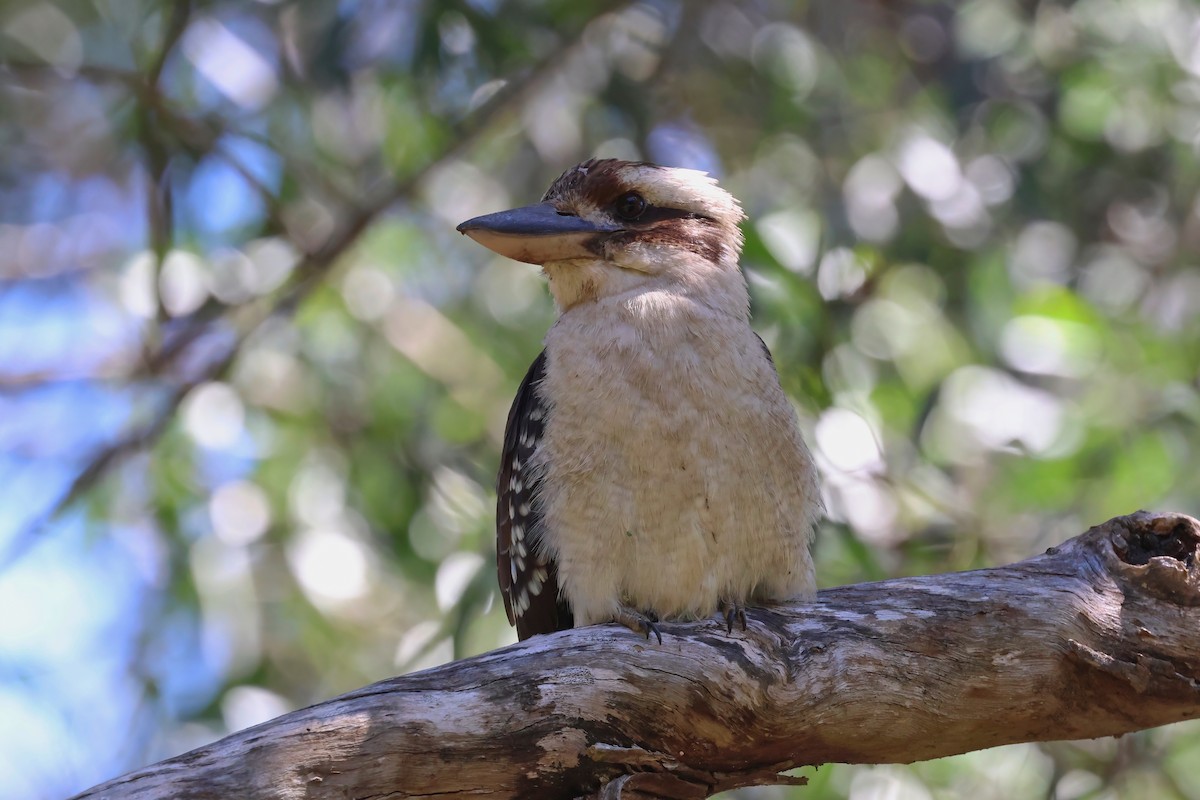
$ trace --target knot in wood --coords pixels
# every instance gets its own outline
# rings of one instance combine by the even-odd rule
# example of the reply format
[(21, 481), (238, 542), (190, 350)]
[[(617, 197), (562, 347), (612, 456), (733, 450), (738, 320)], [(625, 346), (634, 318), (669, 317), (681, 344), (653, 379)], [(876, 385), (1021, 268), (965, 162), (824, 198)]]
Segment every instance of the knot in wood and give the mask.
[(1122, 519), (1124, 531), (1113, 538), (1114, 549), (1121, 559), (1130, 565), (1146, 565), (1152, 558), (1163, 557), (1177, 560), (1191, 568), (1197, 561), (1197, 552), (1200, 547), (1200, 522), (1190, 516), (1179, 514), (1155, 514), (1139, 511)]
[(1190, 516), (1179, 514), (1155, 514), (1142, 511), (1116, 520), (1120, 526), (1111, 539), (1114, 554), (1122, 561), (1121, 570), (1137, 585), (1149, 594), (1183, 606), (1200, 607), (1200, 522)]

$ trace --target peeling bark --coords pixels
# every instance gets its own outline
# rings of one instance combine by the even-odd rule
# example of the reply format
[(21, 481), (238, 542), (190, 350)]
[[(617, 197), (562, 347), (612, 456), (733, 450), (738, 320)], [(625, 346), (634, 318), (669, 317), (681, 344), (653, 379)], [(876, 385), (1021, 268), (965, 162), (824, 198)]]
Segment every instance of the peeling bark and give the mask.
[(1006, 567), (834, 588), (808, 603), (747, 610), (749, 629), (728, 634), (717, 620), (662, 625), (662, 646), (633, 637), (628, 630), (610, 624), (562, 632), (427, 671), (387, 680), (239, 732), (210, 745), (129, 774), (77, 796), (113, 800), (161, 798), (391, 798), (449, 796), (572, 798), (699, 798), (734, 787), (799, 780), (777, 774), (794, 767), (832, 762), (867, 763), (911, 762), (1016, 742), (1095, 738), (1200, 717), (1200, 523), (1186, 515), (1140, 513), (1111, 520), (1040, 556)]

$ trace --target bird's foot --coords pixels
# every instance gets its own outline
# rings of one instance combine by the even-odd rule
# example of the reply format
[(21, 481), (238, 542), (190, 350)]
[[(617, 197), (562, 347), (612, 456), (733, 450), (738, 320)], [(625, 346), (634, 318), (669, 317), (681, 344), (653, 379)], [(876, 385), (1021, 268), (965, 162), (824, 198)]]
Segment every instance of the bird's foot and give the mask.
[(739, 624), (742, 631), (747, 631), (747, 621), (744, 607), (739, 602), (730, 600), (721, 600), (718, 604), (718, 609), (722, 614), (726, 623), (727, 629), (727, 633), (732, 633), (734, 623), (735, 619)]
[(657, 639), (659, 644), (662, 645), (662, 636), (656, 625), (659, 620), (658, 616), (652, 611), (639, 611), (629, 606), (621, 605), (615, 617), (614, 621), (642, 635), (648, 640), (652, 633)]

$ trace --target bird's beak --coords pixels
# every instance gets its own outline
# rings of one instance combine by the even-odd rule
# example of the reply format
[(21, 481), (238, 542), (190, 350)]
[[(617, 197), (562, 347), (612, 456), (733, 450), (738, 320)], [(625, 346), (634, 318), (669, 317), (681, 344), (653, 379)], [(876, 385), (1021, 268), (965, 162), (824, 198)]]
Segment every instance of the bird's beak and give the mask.
[(496, 253), (518, 261), (539, 265), (549, 262), (585, 258), (596, 258), (599, 252), (598, 244), (605, 235), (621, 230), (621, 228), (593, 223), (576, 216), (560, 213), (552, 203), (544, 202), (537, 204), (473, 218), (458, 225), (457, 230)]

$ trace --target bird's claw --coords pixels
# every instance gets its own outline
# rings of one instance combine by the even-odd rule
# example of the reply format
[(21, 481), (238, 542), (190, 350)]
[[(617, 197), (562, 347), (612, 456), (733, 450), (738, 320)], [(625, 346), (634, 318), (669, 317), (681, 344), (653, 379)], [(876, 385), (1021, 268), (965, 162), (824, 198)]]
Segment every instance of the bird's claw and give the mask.
[(659, 620), (658, 616), (652, 611), (640, 611), (622, 605), (614, 620), (635, 632), (641, 634), (648, 640), (653, 633), (659, 643), (662, 644), (662, 636), (656, 624)]
[(718, 609), (723, 615), (727, 628), (727, 633), (732, 633), (734, 623), (735, 619), (739, 624), (743, 632), (747, 630), (747, 620), (744, 607), (739, 602), (723, 600), (719, 602)]

